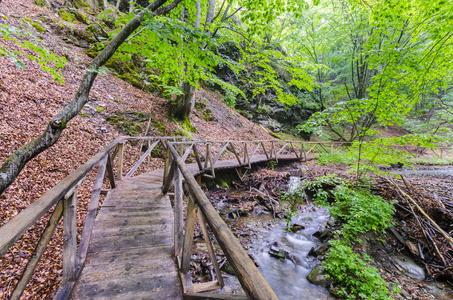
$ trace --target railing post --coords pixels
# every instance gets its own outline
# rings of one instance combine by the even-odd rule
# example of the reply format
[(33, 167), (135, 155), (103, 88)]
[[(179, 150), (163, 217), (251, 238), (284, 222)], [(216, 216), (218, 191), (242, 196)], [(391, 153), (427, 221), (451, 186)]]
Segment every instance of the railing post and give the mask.
[(31, 277), (47, 246), (51, 239), (60, 219), (62, 215), (63, 209), (63, 203), (61, 200), (57, 205), (36, 247), (31, 258), (28, 263), (21, 277), (12, 294), (10, 299), (19, 300)]
[(124, 143), (120, 143), (119, 145), (118, 143), (118, 152), (117, 169), (117, 180), (120, 181), (122, 180), (123, 161), (123, 157)]
[(176, 167), (174, 176), (175, 184), (175, 194), (174, 199), (175, 203), (174, 216), (175, 214), (174, 229), (174, 251), (175, 257), (179, 256), (182, 252), (183, 236), (183, 193), (184, 195), (183, 189), (183, 185), (182, 181), (183, 177), (178, 167)]
[(76, 218), (77, 190), (73, 190), (75, 191), (68, 196), (63, 199), (63, 207), (64, 211), (63, 214), (64, 218), (63, 235), (63, 284), (75, 280), (76, 260), (76, 253), (77, 249), (76, 238), (77, 234), (76, 225)]
[(198, 208), (197, 207), (191, 195), (189, 193), (189, 198), (187, 212), (186, 223), (185, 227), (184, 240), (182, 252), (181, 267), (181, 273), (187, 273), (189, 270), (192, 251), (193, 243), (193, 237), (196, 218), (196, 212)]

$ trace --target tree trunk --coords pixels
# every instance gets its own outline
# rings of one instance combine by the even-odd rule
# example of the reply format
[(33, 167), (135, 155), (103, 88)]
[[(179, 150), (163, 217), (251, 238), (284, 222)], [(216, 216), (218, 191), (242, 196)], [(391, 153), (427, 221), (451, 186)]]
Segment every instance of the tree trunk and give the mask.
[[(25, 165), (26, 163), (45, 150), (55, 144), (69, 121), (78, 114), (83, 107), (88, 101), (88, 96), (97, 74), (94, 70), (98, 69), (106, 63), (112, 56), (118, 48), (128, 37), (132, 33), (139, 27), (143, 18), (143, 12), (129, 22), (93, 60), (90, 64), (74, 98), (69, 104), (52, 119), (43, 134), (37, 138), (25, 144), (9, 156), (0, 168), (0, 195), (13, 182)], [(171, 4), (165, 7), (161, 7), (167, 0), (156, 0), (146, 8), (154, 11), (155, 15), (163, 14), (175, 8), (182, 0), (176, 0)]]
[(176, 100), (176, 104), (172, 112), (173, 116), (177, 119), (179, 120), (183, 120), (190, 117), (194, 107), (194, 99), (195, 87), (189, 83), (185, 82), (187, 83), (182, 83), (182, 89), (184, 93), (185, 94), (177, 96)]
[[(184, 120), (189, 118), (192, 113), (194, 106), (194, 99), (195, 87), (187, 82), (181, 83), (184, 94), (176, 97), (176, 103), (171, 112), (174, 117), (179, 120)], [(205, 26), (209, 25), (213, 20), (214, 13), (215, 7), (215, 0), (209, 0), (209, 6)], [(196, 17), (197, 15), (195, 26), (196, 28), (200, 28), (201, 24), (201, 12), (200, 1), (196, 1)]]

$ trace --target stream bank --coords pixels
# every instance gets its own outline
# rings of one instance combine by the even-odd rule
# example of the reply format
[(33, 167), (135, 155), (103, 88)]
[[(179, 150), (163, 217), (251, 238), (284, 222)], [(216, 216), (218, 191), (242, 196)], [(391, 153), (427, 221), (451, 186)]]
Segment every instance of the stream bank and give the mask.
[[(284, 213), (278, 203), (281, 189), (288, 191), (291, 175), (296, 175), (303, 180), (311, 180), (324, 174), (335, 173), (345, 178), (351, 177), (344, 165), (334, 166), (320, 166), (312, 162), (308, 165), (293, 165), (273, 170), (262, 169), (245, 177), (242, 183), (237, 182), (232, 184), (236, 188), (211, 190), (206, 193), (227, 223), (254, 260), (265, 277), (280, 299), (300, 299), (300, 294), (315, 299), (332, 299), (327, 290), (335, 292), (334, 285), (321, 273), (312, 274), (311, 281), (318, 285), (309, 284), (305, 277), (323, 260), (328, 247), (329, 232), (335, 231), (339, 223), (329, 219), (328, 213), (324, 212), (310, 204), (299, 206), (299, 217), (292, 219), (292, 224), (298, 224), (302, 229), (295, 233), (288, 233), (285, 229)], [(404, 231), (401, 216), (397, 213), (394, 220), (395, 224), (393, 228), (387, 231), (385, 236), (369, 233), (360, 237), (364, 243), (354, 243), (354, 251), (358, 253), (366, 253), (373, 258), (372, 265), (378, 269), (381, 275), (390, 285), (399, 287), (400, 292), (392, 295), (393, 299), (452, 299), (451, 285), (443, 278), (431, 278), (424, 265), (407, 248), (407, 244), (403, 244), (395, 238), (394, 232)], [(451, 180), (443, 175), (433, 180), (431, 185), (417, 179), (413, 183), (438, 188), (437, 193), (440, 198), (444, 197), (445, 187)], [(226, 287), (224, 291), (231, 293), (241, 293), (240, 285), (232, 283), (232, 287)], [(229, 272), (227, 263), (221, 253), (218, 253), (223, 271)], [(229, 274), (227, 282), (234, 282), (234, 277)], [(205, 265), (210, 266), (206, 256)], [(408, 175), (406, 180), (414, 181)], [(205, 276), (209, 276), (209, 272), (205, 272)]]

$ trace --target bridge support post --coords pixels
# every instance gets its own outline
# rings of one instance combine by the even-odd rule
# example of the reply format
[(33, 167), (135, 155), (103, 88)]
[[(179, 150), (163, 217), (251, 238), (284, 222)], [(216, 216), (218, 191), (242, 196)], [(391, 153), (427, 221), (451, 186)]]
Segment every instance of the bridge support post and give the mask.
[(174, 180), (175, 182), (175, 194), (174, 199), (175, 203), (174, 214), (175, 221), (174, 222), (174, 250), (175, 258), (182, 254), (183, 238), (183, 194), (184, 194), (182, 181), (183, 177), (179, 169), (180, 168), (175, 168)]

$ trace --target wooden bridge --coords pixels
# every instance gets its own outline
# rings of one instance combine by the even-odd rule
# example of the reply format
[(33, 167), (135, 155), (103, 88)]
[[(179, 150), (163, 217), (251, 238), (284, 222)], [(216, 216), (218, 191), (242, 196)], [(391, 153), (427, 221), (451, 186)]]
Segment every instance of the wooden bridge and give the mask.
[[(183, 138), (166, 138), (162, 137), (140, 138), (120, 137), (113, 142), (7, 223), (0, 228), (0, 256), (4, 255), (13, 244), (42, 216), (54, 207), (52, 215), (33, 254), (12, 294), (11, 299), (19, 299), (32, 275), (53, 234), (61, 217), (64, 217), (62, 282), (55, 299), (248, 299), (278, 299), (240, 244), (217, 213), (198, 184), (196, 178), (205, 177), (214, 178), (216, 170), (233, 168), (241, 178), (241, 168), (250, 168), (255, 162), (307, 160), (307, 155), (316, 145), (327, 151), (335, 151), (342, 144), (334, 143), (315, 143), (292, 141), (188, 141)], [(211, 282), (193, 284), (189, 274), (190, 261), (192, 254), (194, 228), (197, 217), (216, 273)], [(224, 284), (206, 226), (210, 228), (237, 276), (247, 296), (218, 295), (205, 292), (223, 288)], [(97, 165), (98, 169), (80, 242), (77, 246), (76, 235), (77, 189), (87, 175)], [(148, 148), (138, 161), (124, 176), (123, 163), (124, 143), (138, 141), (148, 143)], [(157, 146), (165, 153), (164, 168), (139, 175), (133, 176)], [(188, 196), (185, 223), (183, 213), (183, 198), (185, 192)], [(170, 186), (174, 186), (174, 207), (172, 207), (168, 194)], [(101, 207), (99, 203), (101, 193), (108, 193)], [(105, 180), (110, 186), (110, 190), (101, 190)]]

